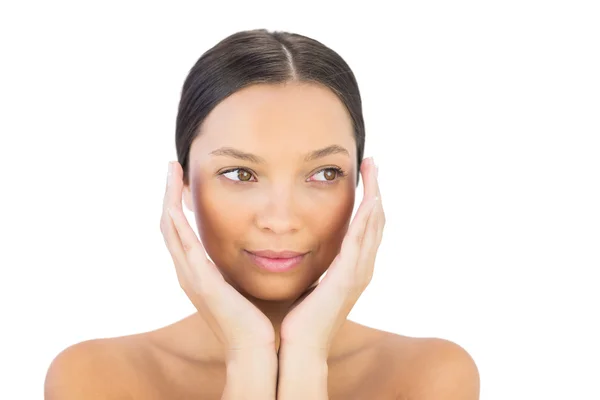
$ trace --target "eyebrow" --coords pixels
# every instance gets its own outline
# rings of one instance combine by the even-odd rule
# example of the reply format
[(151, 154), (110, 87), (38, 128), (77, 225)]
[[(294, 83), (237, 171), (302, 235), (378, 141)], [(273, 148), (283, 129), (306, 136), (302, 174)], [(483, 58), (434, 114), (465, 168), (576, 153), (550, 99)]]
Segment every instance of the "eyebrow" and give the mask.
[[(222, 147), (209, 153), (210, 155), (219, 156), (226, 156), (258, 164), (262, 164), (266, 163), (265, 158), (230, 147)], [(305, 155), (304, 160), (306, 162), (325, 157), (334, 154), (345, 154), (349, 157), (350, 156), (348, 150), (341, 146), (337, 145), (331, 145), (321, 149), (315, 150)]]

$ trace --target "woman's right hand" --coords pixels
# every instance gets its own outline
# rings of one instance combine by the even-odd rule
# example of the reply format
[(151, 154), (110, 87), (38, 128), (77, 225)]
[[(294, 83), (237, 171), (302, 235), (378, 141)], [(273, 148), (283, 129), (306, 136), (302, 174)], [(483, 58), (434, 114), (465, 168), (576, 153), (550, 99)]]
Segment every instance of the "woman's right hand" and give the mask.
[(228, 358), (240, 353), (266, 350), (275, 353), (275, 336), (273, 326), (268, 317), (228, 283), (213, 262), (209, 260), (203, 246), (188, 222), (182, 210), (183, 171), (180, 164), (176, 161), (169, 163), (169, 173), (160, 224), (161, 231), (176, 268), (178, 280), (183, 290), (206, 322), (224, 346)]

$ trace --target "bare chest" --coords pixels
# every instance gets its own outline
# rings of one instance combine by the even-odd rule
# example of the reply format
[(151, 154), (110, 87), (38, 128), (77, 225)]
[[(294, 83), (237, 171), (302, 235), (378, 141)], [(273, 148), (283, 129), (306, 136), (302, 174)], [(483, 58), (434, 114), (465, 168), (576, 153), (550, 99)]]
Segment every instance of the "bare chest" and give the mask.
[[(173, 400), (178, 399), (219, 400), (226, 384), (226, 371), (224, 365), (187, 365), (170, 362), (164, 363), (160, 369), (155, 368), (151, 371), (139, 371), (147, 377), (141, 380), (146, 383), (131, 393), (133, 399), (144, 399), (153, 400), (166, 399)], [(328, 380), (328, 391), (330, 400), (394, 399), (396, 384), (392, 370), (384, 357), (375, 357), (371, 354), (365, 353), (348, 359), (329, 363)]]

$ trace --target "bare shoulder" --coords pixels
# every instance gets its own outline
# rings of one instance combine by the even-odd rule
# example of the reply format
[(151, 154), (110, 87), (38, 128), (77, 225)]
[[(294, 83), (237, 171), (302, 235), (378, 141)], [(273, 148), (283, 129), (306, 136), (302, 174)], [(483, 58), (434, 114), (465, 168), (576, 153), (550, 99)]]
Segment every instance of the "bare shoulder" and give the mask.
[(463, 347), (449, 340), (438, 338), (423, 338), (404, 336), (386, 332), (385, 338), (382, 342), (386, 351), (394, 354), (394, 372), (397, 376), (397, 399), (404, 399), (471, 400), (479, 400), (480, 384), (479, 371), (472, 357)]
[(140, 374), (136, 372), (136, 365), (140, 365), (145, 357), (139, 335), (134, 335), (122, 337), (97, 339), (84, 341), (68, 347), (60, 352), (52, 361), (46, 374), (44, 390), (46, 400), (93, 399), (117, 399), (132, 398), (131, 385), (140, 379)]

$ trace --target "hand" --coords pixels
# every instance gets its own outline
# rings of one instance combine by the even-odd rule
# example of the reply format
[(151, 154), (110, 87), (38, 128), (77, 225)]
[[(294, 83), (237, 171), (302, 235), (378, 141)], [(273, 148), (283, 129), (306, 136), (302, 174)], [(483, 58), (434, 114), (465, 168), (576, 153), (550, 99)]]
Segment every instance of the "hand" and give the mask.
[(381, 241), (385, 220), (377, 178), (376, 168), (371, 157), (361, 164), (361, 173), (363, 178), (364, 190), (363, 200), (343, 240), (340, 252), (332, 262), (326, 275), (319, 284), (305, 294), (298, 300), (285, 317), (281, 326), (281, 348), (291, 347), (318, 351), (320, 355), (326, 358), (333, 339), (361, 294), (371, 281), (377, 251)]
[(213, 262), (209, 260), (203, 246), (189, 224), (182, 210), (183, 169), (178, 162), (171, 162), (160, 225), (161, 231), (176, 268), (177, 275), (180, 285), (190, 300), (224, 346), (229, 357), (247, 350), (271, 350), (275, 355), (275, 337), (273, 325), (265, 315), (228, 283)]

